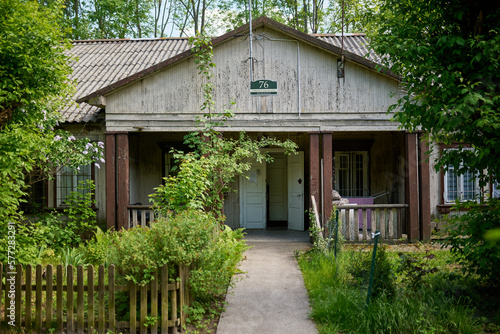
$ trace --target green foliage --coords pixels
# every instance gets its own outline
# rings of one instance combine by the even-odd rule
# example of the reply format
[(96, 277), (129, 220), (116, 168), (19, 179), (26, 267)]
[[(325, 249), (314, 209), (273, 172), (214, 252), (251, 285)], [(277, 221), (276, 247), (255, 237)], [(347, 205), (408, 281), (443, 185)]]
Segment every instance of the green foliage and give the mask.
[(25, 121), (37, 123), (47, 117), (46, 113), (56, 111), (61, 102), (60, 97), (66, 97), (71, 91), (71, 86), (68, 81), (67, 76), (72, 72), (67, 62), (68, 58), (65, 52), (70, 46), (69, 41), (64, 38), (64, 31), (53, 23), (58, 22), (61, 16), (61, 2), (57, 1), (51, 6), (43, 8), (35, 1), (2, 0), (0, 4), (0, 131), (12, 117), (18, 122)]
[[(103, 143), (91, 144), (87, 139), (79, 140), (67, 132), (60, 130), (54, 130), (60, 120), (59, 112), (75, 90), (68, 78), (71, 72), (66, 53), (71, 45), (64, 37), (65, 31), (56, 24), (61, 16), (62, 2), (55, 1), (43, 8), (35, 1), (4, 0), (0, 2), (0, 245), (6, 245), (6, 234), (8, 223), (23, 221), (23, 216), (19, 209), (30, 183), (51, 177), (55, 173), (54, 166), (67, 166), (72, 168), (98, 160), (102, 161)], [(22, 264), (31, 261), (36, 257), (37, 249), (47, 243), (40, 238), (47, 233), (47, 225), (39, 232), (34, 230), (36, 223), (24, 227), (17, 223), (19, 229), (16, 240), (20, 243), (18, 258)], [(30, 238), (40, 242), (35, 244)]]
[(108, 262), (117, 265), (117, 270), (129, 280), (139, 284), (145, 284), (151, 281), (153, 273), (161, 268), (164, 264), (168, 264), (171, 273), (175, 272), (178, 265), (193, 266), (189, 279), (189, 284), (197, 301), (207, 301), (212, 300), (224, 293), (230, 279), (235, 272), (237, 263), (242, 259), (243, 253), (247, 248), (242, 238), (243, 234), (241, 230), (232, 231), (228, 226), (223, 231), (213, 215), (194, 210), (184, 210), (175, 215), (170, 215), (152, 224), (151, 228), (143, 228), (139, 227), (118, 232), (107, 232), (113, 234), (108, 250)]
[[(380, 245), (377, 250), (375, 260), (375, 267), (373, 281), (372, 296), (377, 297), (383, 295), (389, 297), (393, 297), (395, 293), (395, 277), (391, 262), (388, 259), (385, 245)], [(370, 278), (370, 268), (371, 270), (373, 252), (364, 251), (355, 252), (350, 266), (347, 270), (353, 279), (352, 283), (356, 286), (366, 286), (367, 288)]]
[(500, 227), (500, 199), (490, 198), (479, 205), (472, 203), (458, 203), (456, 208), (463, 208), (469, 210), (461, 215), (449, 215), (445, 233), (446, 237), (441, 241), (442, 245), (450, 247), (451, 251), (458, 256), (460, 265), (466, 274), (471, 275), (478, 275), (480, 279), (496, 285), (500, 284), (500, 269), (498, 265), (500, 262), (500, 249), (495, 243), (484, 240), (488, 232)]
[(179, 167), (177, 175), (169, 177), (165, 179), (166, 183), (155, 188), (155, 192), (150, 196), (154, 205), (154, 209), (163, 214), (167, 214), (171, 210), (178, 210), (193, 209), (202, 210), (205, 203), (206, 195), (210, 185), (208, 177), (207, 163), (207, 159), (203, 158), (198, 159), (192, 154), (187, 154), (182, 156), (182, 160)]
[[(86, 189), (87, 193), (83, 194), (78, 191), (70, 193), (70, 206), (64, 210), (62, 215), (56, 211), (46, 212), (32, 217), (31, 221), (19, 222), (16, 225), (16, 262), (23, 264), (36, 264), (41, 260), (44, 250), (49, 249), (53, 252), (57, 253), (67, 251), (72, 248), (78, 247), (96, 228), (97, 224), (95, 211), (91, 207), (93, 201), (92, 197), (94, 188), (93, 181), (86, 183), (81, 182), (80, 191)], [(7, 241), (6, 234), (0, 238), (0, 245), (6, 249)], [(5, 262), (5, 258), (8, 254), (0, 254), (0, 262)]]
[(397, 268), (397, 272), (401, 274), (401, 278), (403, 282), (407, 283), (411, 289), (415, 291), (420, 287), (424, 285), (424, 277), (429, 274), (437, 272), (439, 270), (434, 266), (432, 266), (429, 262), (436, 257), (435, 255), (427, 251), (422, 257), (418, 257), (411, 254), (402, 252), (398, 253), (399, 259), (400, 257), (399, 265)]
[(108, 265), (108, 249), (110, 246), (114, 236), (112, 232), (106, 233), (102, 231), (98, 226), (94, 236), (81, 250), (84, 254), (85, 263), (94, 265), (96, 266), (101, 264)]
[[(481, 325), (489, 323), (484, 319), (479, 319), (470, 304), (471, 299), (465, 299), (463, 291), (470, 291), (471, 287), (463, 285), (462, 281), (451, 281), (442, 276), (430, 280), (428, 285), (422, 287), (419, 295), (407, 294), (404, 286), (394, 290), (394, 298), (389, 298), (384, 294), (372, 300), (367, 309), (366, 302), (366, 290), (351, 286), (351, 276), (348, 272), (359, 260), (359, 252), (344, 249), (336, 262), (331, 261), (330, 257), (318, 252), (308, 252), (299, 258), (299, 263), (309, 295), (312, 309), (311, 316), (314, 320), (320, 334), (349, 333), (481, 333)], [(484, 295), (477, 295), (477, 302), (484, 301)], [(490, 309), (495, 308), (494, 304), (488, 303)], [(420, 255), (415, 254), (411, 256), (420, 258)]]
[(451, 164), (460, 175), (467, 169), (479, 175), (482, 185), (491, 179), (500, 181), (500, 99), (500, 6), (493, 2), (430, 0), (432, 1), (390, 0), (384, 2), (374, 17), (376, 24), (371, 36), (371, 47), (380, 55), (386, 55), (383, 64), (402, 77), (403, 94), (390, 110), (395, 112), (394, 118), (402, 127), (411, 131), (422, 130), (428, 133), (433, 141), (444, 144), (461, 143), (471, 144), (474, 150), (446, 150), (439, 159), (436, 168), (446, 168)]

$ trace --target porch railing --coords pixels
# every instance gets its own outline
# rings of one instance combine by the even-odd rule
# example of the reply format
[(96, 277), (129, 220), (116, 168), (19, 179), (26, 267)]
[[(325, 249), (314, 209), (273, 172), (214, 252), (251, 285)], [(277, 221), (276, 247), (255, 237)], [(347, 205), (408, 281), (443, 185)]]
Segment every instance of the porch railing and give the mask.
[(382, 240), (400, 240), (403, 236), (402, 232), (406, 216), (407, 204), (375, 204), (373, 205), (341, 205), (336, 208), (339, 210), (339, 220), (341, 224), (341, 230), (345, 240), (350, 242), (363, 241), (371, 240), (371, 233), (376, 230), (380, 231)]
[(139, 226), (145, 227), (150, 225), (155, 219), (155, 212), (150, 205), (128, 205), (128, 229)]

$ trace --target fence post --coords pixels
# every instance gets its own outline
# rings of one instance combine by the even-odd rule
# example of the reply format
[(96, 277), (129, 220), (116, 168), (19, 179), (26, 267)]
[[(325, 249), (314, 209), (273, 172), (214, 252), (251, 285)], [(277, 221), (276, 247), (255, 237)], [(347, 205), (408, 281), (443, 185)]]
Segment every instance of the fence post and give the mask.
[[(30, 331), (31, 333), (32, 325), (32, 310), (31, 306), (32, 296), (32, 266), (28, 264), (26, 267), (25, 272), (26, 276), (25, 281), (25, 327), (29, 333)], [(21, 289), (18, 293), (22, 293)]]
[(74, 331), (73, 310), (73, 266), (69, 264), (66, 268), (67, 282), (67, 330), (70, 334)]
[(21, 264), (17, 264), (16, 266), (16, 270), (15, 283), (16, 288), (15, 303), (16, 301), (15, 308), (15, 314), (16, 318), (15, 323), (18, 328), (22, 327), (21, 326), (21, 319), (22, 311), (21, 313), (22, 305), (22, 275), (23, 273)]
[(63, 270), (62, 265), (58, 265), (57, 268), (57, 283), (56, 290), (57, 308), (56, 313), (57, 325), (57, 329), (58, 333), (63, 333)]
[(131, 334), (135, 334), (136, 332), (136, 325), (137, 311), (136, 307), (137, 299), (137, 287), (132, 280), (129, 284), (130, 288), (130, 326), (129, 330)]
[(53, 266), (49, 264), (46, 268), (46, 326), (47, 328), (51, 328), (52, 324), (53, 308)]
[(94, 333), (95, 327), (95, 321), (94, 298), (94, 269), (93, 265), (89, 265), (87, 268), (87, 272), (88, 292), (87, 296), (88, 300), (88, 333)]
[(78, 264), (77, 269), (77, 333), (79, 334), (83, 334), (84, 330), (84, 287), (83, 270), (83, 266)]
[(375, 238), (374, 243), (374, 248), (373, 252), (371, 268), (370, 273), (370, 277), (368, 290), (367, 299), (367, 306), (369, 305), (372, 289), (374, 272), (376, 261), (376, 255), (378, 240), (380, 233), (379, 231), (375, 231), (375, 232), (372, 236), (372, 238)]
[(108, 270), (108, 303), (109, 321), (109, 325), (108, 329), (115, 333), (116, 329), (115, 308), (115, 266), (113, 265), (109, 265)]
[(105, 331), (105, 295), (105, 278), (104, 267), (103, 265), (99, 265), (98, 270), (98, 332), (100, 333), (104, 333)]
[(161, 270), (161, 282), (160, 280), (161, 286), (161, 334), (168, 334), (168, 308), (169, 310), (168, 303), (168, 267), (165, 263)]
[(42, 283), (43, 285), (42, 278), (42, 267), (40, 264), (36, 266), (36, 282), (35, 280), (36, 288), (35, 304), (36, 308), (35, 328), (38, 334), (41, 332), (42, 324)]
[(158, 330), (158, 271), (155, 271), (153, 275), (153, 280), (151, 283), (151, 317), (155, 319), (156, 320), (154, 324), (152, 324), (151, 329), (151, 334), (157, 334)]

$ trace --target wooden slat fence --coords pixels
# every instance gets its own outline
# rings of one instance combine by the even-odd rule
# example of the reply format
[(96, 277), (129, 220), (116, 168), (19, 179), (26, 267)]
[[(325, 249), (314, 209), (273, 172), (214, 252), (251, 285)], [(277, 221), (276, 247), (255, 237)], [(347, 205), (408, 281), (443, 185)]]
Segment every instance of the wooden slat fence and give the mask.
[(151, 206), (145, 205), (128, 205), (128, 229), (139, 226), (145, 227), (149, 227), (151, 223), (155, 220), (155, 212)]
[(378, 229), (381, 233), (381, 240), (390, 241), (400, 240), (402, 236), (403, 225), (406, 217), (407, 204), (376, 204), (374, 205), (341, 205), (336, 208), (339, 210), (339, 220), (341, 224), (341, 231), (346, 241), (357, 242), (371, 240), (371, 233)]
[[(127, 285), (116, 285), (116, 276), (114, 264), (106, 268), (100, 265), (96, 274), (92, 265), (64, 268), (61, 264), (56, 267), (49, 265), (44, 268), (36, 264), (34, 274), (32, 265), (27, 265), (23, 271), (22, 265), (17, 265), (14, 272), (0, 263), (0, 324), (1, 328), (8, 328), (13, 324), (15, 328), (34, 333), (48, 332), (61, 333), (105, 333), (125, 330), (129, 333), (175, 333), (185, 322), (184, 305), (189, 305), (190, 299), (187, 283), (190, 268), (179, 266), (179, 277), (170, 277), (167, 266), (163, 267), (159, 273), (155, 273), (152, 283), (142, 286), (136, 285), (132, 282)], [(130, 320), (117, 319), (116, 314), (119, 309), (129, 309)], [(117, 293), (122, 293), (120, 299), (117, 301)], [(76, 268), (76, 281), (73, 275)], [(4, 277), (6, 284), (1, 284)]]

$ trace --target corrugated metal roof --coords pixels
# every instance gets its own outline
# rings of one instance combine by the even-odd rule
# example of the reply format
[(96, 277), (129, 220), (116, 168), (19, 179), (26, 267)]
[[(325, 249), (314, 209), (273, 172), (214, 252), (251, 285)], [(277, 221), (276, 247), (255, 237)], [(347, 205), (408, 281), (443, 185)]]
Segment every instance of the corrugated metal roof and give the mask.
[[(160, 39), (120, 40), (98, 40), (74, 41), (70, 54), (78, 59), (72, 64), (73, 72), (71, 79), (77, 82), (76, 100), (126, 77), (134, 73), (150, 67), (185, 51), (190, 48), (187, 38), (162, 38)], [(100, 108), (84, 103), (70, 105), (62, 114), (66, 122), (83, 122), (94, 121)]]
[[(344, 37), (344, 49), (367, 59), (380, 64), (381, 60), (380, 57), (373, 52), (368, 46), (368, 42), (365, 34), (345, 34)], [(337, 34), (315, 34), (313, 36), (327, 43), (340, 47), (342, 46), (342, 39), (341, 35)]]
[[(75, 41), (70, 53), (78, 59), (72, 64), (73, 72), (71, 79), (76, 80), (77, 86), (76, 100), (99, 90), (127, 77), (173, 57), (189, 49), (190, 45), (187, 38), (164, 38), (160, 39), (147, 39), (97, 40)], [(66, 122), (81, 122), (96, 121), (99, 108), (83, 102), (78, 105), (73, 104), (61, 113)], [(380, 63), (380, 58), (368, 50), (366, 36), (362, 34), (352, 34), (344, 36), (344, 49), (374, 62)], [(319, 34), (311, 36), (337, 47), (341, 47), (341, 36), (332, 34)]]

